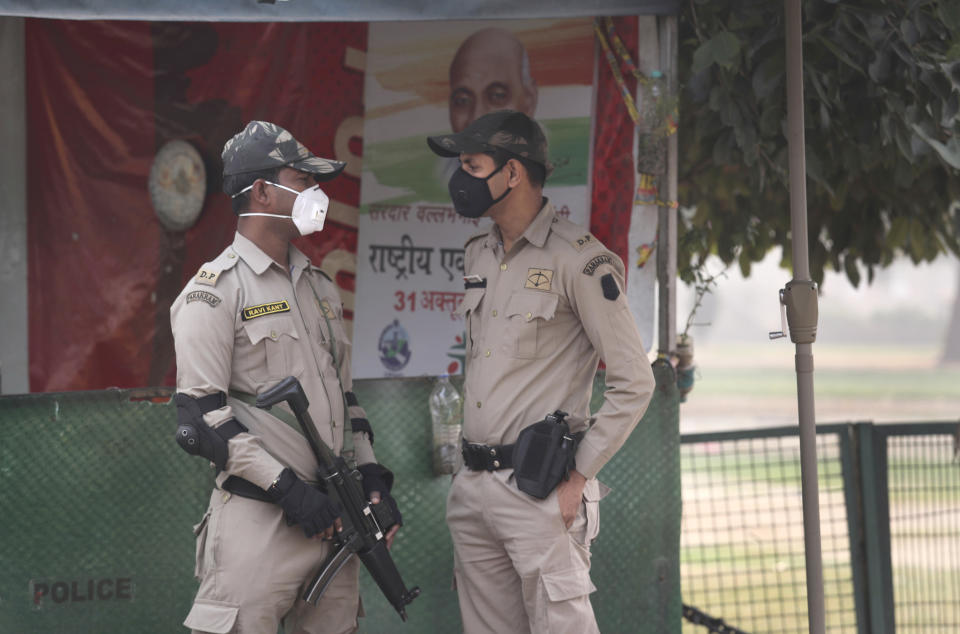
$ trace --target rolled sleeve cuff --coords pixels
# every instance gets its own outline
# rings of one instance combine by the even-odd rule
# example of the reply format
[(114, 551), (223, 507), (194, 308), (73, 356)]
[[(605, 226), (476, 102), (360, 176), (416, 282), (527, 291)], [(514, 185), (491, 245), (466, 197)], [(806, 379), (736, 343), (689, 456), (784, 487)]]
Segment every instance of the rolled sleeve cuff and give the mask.
[(604, 465), (608, 462), (611, 456), (606, 455), (603, 451), (591, 445), (588, 433), (584, 438), (579, 445), (575, 459), (575, 469), (587, 479), (595, 478)]
[(285, 466), (262, 448), (258, 438), (248, 433), (240, 433), (229, 441), (229, 456), (224, 474), (240, 476), (265, 490), (273, 483)]
[(355, 458), (357, 465), (361, 465), (369, 463), (376, 463), (377, 461), (371, 444), (369, 438), (365, 432), (353, 432)]

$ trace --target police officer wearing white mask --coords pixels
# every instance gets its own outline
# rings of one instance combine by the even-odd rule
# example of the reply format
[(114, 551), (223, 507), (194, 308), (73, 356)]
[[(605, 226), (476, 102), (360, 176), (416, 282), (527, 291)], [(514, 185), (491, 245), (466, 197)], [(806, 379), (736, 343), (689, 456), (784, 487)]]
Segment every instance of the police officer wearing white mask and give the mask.
[[(196, 572), (201, 584), (185, 624), (195, 632), (276, 632), (281, 622), (286, 632), (333, 633), (356, 631), (359, 606), (358, 558), (351, 558), (315, 607), (303, 602), (299, 593), (334, 547), (329, 539), (340, 524), (340, 507), (316, 486), (317, 463), (305, 436), (281, 416), (251, 406), (255, 396), (290, 375), (298, 378), (307, 396), (318, 436), (336, 453), (357, 461), (370, 502), (390, 504), (395, 518), (401, 517), (390, 492), (394, 476), (375, 461), (372, 429), (352, 390), (350, 344), (345, 334), (342, 305), (335, 284), (290, 243), (293, 238), (322, 230), (329, 200), (317, 183), (333, 179), (346, 164), (315, 156), (287, 131), (272, 123), (253, 120), (223, 148), (224, 187), (239, 218), (233, 243), (199, 270), (172, 305), (171, 316), (177, 359), (178, 442), (189, 452), (209, 460), (217, 469), (216, 486), (197, 532)], [(386, 536), (389, 545), (399, 527), (399, 521)]]

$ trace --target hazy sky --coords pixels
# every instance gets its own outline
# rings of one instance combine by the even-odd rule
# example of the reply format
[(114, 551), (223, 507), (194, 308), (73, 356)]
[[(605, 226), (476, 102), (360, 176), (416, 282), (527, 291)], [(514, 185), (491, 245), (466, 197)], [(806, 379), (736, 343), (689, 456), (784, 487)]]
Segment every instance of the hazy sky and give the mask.
[[(843, 274), (827, 271), (819, 303), (820, 320), (817, 342), (828, 343), (939, 343), (942, 339), (957, 288), (957, 277), (960, 272), (960, 259), (944, 256), (930, 264), (914, 265), (905, 258), (884, 269), (877, 270), (873, 284), (867, 285), (864, 278), (859, 288), (854, 288)], [(778, 291), (791, 279), (791, 272), (778, 267), (781, 250), (775, 249), (761, 262), (755, 265), (749, 279), (742, 278), (736, 266), (730, 268), (711, 294), (707, 296), (695, 322), (710, 321), (710, 326), (695, 326), (691, 331), (698, 341), (765, 341), (768, 331), (780, 329)], [(681, 283), (678, 292), (678, 328), (682, 330), (694, 299), (693, 291)], [(720, 260), (713, 260), (708, 268), (712, 272), (722, 271)]]

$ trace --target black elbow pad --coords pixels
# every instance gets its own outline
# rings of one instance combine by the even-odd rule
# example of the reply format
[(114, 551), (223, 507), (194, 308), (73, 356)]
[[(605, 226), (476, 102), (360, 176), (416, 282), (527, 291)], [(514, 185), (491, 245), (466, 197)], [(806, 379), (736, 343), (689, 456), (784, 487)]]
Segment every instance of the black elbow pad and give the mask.
[(202, 457), (212, 462), (218, 471), (224, 470), (228, 457), (228, 440), (239, 433), (247, 431), (246, 427), (234, 419), (228, 420), (215, 429), (206, 424), (203, 419), (204, 409), (200, 405), (208, 405), (207, 412), (221, 407), (224, 400), (222, 393), (214, 395), (214, 402), (206, 401), (209, 397), (195, 399), (185, 394), (178, 393), (172, 398), (177, 407), (178, 425), (175, 438), (180, 447), (189, 454)]

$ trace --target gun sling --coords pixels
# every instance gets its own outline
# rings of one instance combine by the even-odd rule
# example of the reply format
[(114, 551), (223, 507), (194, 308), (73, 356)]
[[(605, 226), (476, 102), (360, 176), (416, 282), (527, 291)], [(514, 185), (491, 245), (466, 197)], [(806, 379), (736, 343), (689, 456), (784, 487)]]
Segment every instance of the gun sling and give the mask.
[[(251, 482), (239, 476), (231, 475), (221, 485), (222, 489), (238, 496), (273, 504), (274, 501), (265, 490)], [(302, 434), (300, 427), (294, 416), (281, 408), (274, 408), (270, 411), (271, 415), (295, 429), (298, 433)], [(245, 392), (230, 390), (230, 396), (252, 406), (256, 407), (256, 396)], [(317, 486), (316, 482), (308, 481), (312, 486)]]

